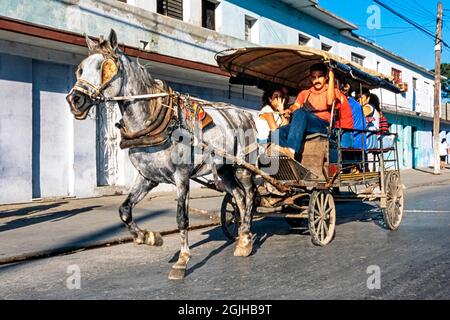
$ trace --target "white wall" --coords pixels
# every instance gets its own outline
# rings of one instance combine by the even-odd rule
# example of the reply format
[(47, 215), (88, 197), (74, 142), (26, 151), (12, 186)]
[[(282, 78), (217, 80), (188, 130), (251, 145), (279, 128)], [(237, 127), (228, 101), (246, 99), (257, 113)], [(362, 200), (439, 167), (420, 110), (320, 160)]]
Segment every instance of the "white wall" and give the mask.
[(126, 2), (129, 4), (152, 12), (156, 12), (157, 10), (157, 0), (127, 0)]
[(97, 183), (96, 170), (96, 131), (95, 110), (91, 110), (90, 116), (86, 119), (82, 121), (75, 120), (72, 115), (73, 129), (72, 137), (73, 141), (74, 167), (74, 195), (77, 197), (90, 197), (94, 195)]
[(194, 25), (201, 26), (202, 24), (202, 0), (184, 0), (183, 3), (183, 21)]
[(32, 113), (31, 109), (32, 101), (32, 68), (30, 59), (23, 58), (0, 53), (0, 191), (0, 203), (23, 202), (32, 200)]

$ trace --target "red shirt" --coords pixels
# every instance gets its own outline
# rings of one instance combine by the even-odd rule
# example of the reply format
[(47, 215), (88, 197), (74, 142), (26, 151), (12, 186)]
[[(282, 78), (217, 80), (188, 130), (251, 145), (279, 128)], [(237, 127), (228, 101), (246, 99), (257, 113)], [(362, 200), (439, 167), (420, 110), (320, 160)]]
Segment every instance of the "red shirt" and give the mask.
[(338, 128), (353, 129), (354, 127), (354, 123), (352, 109), (349, 103), (347, 98), (342, 94), (340, 94), (338, 99), (337, 100), (336, 109), (339, 109), (339, 118), (338, 116), (335, 123), (335, 127)]
[[(301, 107), (307, 100), (316, 111), (314, 114), (318, 117), (330, 123), (331, 111), (331, 106), (327, 104), (327, 97), (328, 85), (325, 85), (321, 90), (317, 90), (313, 87), (307, 90), (304, 90), (299, 93), (294, 104), (297, 107)], [(343, 96), (336, 88), (335, 90), (336, 98)], [(338, 108), (337, 104), (334, 108)]]

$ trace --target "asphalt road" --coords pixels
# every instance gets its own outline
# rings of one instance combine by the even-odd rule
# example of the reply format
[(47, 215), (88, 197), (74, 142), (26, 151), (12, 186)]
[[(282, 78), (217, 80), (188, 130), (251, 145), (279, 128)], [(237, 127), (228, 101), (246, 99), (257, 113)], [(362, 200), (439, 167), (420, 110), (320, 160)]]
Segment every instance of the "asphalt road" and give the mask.
[(191, 251), (192, 255), (186, 279), (178, 282), (169, 281), (167, 277), (171, 266), (175, 261), (179, 245), (178, 235), (166, 236), (162, 247), (137, 246), (133, 244), (127, 244), (79, 252), (73, 254), (0, 267), (0, 298), (9, 299), (354, 299), (450, 299), (450, 209), (449, 184), (415, 189), (407, 191), (405, 216), (400, 229), (394, 232), (381, 228), (379, 219), (381, 214), (373, 204), (346, 204), (338, 206), (338, 218), (335, 238), (331, 244), (322, 248), (312, 245), (307, 229), (291, 229), (282, 218), (268, 218), (254, 223), (254, 230), (257, 236), (253, 255), (247, 258), (233, 257), (233, 244), (226, 241), (219, 227), (190, 232)]

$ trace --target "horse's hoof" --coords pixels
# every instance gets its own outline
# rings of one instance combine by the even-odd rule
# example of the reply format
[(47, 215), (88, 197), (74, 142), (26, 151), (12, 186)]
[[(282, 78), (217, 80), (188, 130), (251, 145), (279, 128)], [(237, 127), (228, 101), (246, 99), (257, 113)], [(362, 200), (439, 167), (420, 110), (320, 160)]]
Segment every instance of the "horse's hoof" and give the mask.
[(140, 245), (145, 243), (145, 241), (146, 235), (142, 233), (143, 234), (138, 234), (138, 235), (135, 239), (134, 237), (134, 242), (136, 245)]
[(250, 234), (246, 234), (248, 235), (244, 235), (240, 236), (234, 252), (234, 256), (245, 257), (249, 256), (252, 252), (253, 248), (253, 243), (252, 238)]
[(158, 232), (148, 232), (146, 236), (146, 238), (145, 242), (147, 245), (154, 246), (162, 246), (163, 242), (163, 239), (160, 233)]
[(236, 247), (234, 251), (234, 256), (241, 257), (247, 257), (252, 253), (253, 247), (252, 245), (249, 245), (245, 247), (236, 246)]
[(171, 272), (170, 270), (169, 277), (168, 275), (169, 280), (182, 280), (185, 278), (186, 268), (180, 268), (172, 267)]

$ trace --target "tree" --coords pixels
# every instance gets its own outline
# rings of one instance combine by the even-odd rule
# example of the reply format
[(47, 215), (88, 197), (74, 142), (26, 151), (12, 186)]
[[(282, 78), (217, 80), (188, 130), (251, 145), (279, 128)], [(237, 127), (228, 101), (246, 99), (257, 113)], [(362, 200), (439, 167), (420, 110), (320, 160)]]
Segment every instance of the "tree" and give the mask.
[[(446, 77), (446, 79), (442, 79), (441, 82), (441, 93), (442, 99), (446, 99), (446, 100), (450, 99), (450, 63), (442, 63), (441, 66), (441, 75), (445, 77)], [(430, 71), (434, 72), (434, 69)]]

